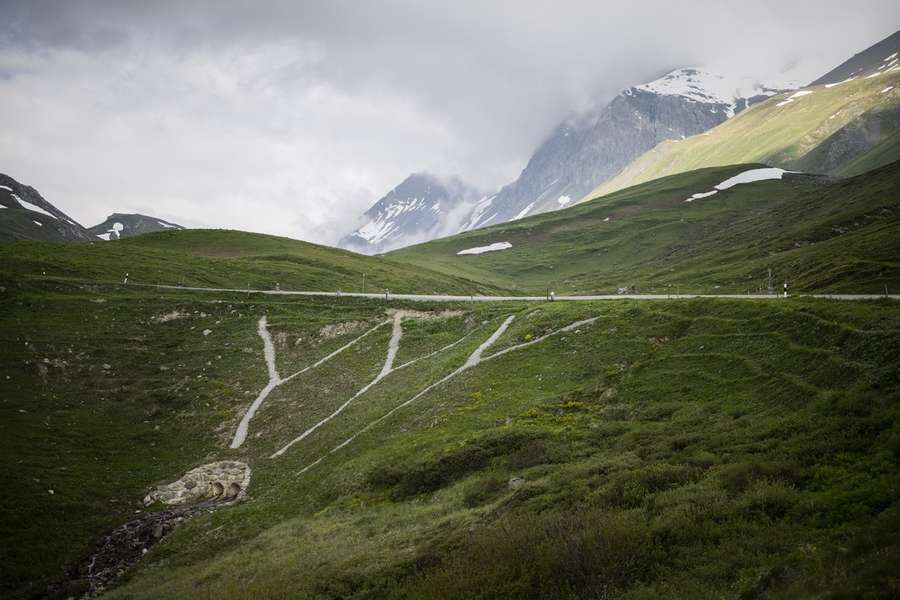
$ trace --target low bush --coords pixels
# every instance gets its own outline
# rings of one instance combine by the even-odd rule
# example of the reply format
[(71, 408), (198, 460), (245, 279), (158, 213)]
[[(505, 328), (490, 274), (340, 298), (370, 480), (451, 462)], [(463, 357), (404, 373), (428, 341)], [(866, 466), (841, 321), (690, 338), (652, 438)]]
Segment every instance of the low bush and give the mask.
[(436, 565), (431, 566), (393, 590), (392, 597), (429, 599), (458, 598), (541, 598), (550, 600), (568, 598), (610, 598), (640, 579), (651, 577), (661, 552), (655, 544), (645, 523), (638, 519), (593, 508), (580, 508), (557, 512), (532, 513), (520, 512), (508, 514), (492, 524), (475, 530), (453, 551), (447, 551)]

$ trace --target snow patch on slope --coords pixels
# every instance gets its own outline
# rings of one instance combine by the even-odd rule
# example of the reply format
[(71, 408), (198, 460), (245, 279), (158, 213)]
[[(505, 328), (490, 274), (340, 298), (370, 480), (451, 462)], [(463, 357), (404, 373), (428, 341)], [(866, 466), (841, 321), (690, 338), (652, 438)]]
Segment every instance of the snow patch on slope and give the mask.
[(512, 244), (508, 242), (497, 242), (486, 246), (476, 247), (465, 249), (457, 252), (457, 255), (476, 255), (488, 252), (504, 250), (512, 247)]
[(801, 90), (796, 92), (789, 97), (785, 100), (776, 104), (776, 107), (780, 107), (789, 104), (793, 102), (797, 99), (802, 97), (813, 93), (813, 91), (807, 90)]
[(515, 221), (516, 220), (523, 218), (531, 211), (537, 201), (537, 199), (529, 204), (521, 211), (515, 216), (511, 220)]
[(57, 217), (46, 210), (40, 207), (29, 202), (22, 200), (17, 194), (13, 193), (10, 195), (24, 208), (31, 211), (40, 213), (55, 219), (57, 219)]
[(715, 195), (718, 191), (722, 191), (741, 184), (774, 179), (781, 180), (785, 173), (795, 173), (795, 171), (789, 171), (779, 168), (767, 167), (747, 170), (716, 185), (712, 191), (701, 193), (695, 193), (684, 202), (691, 202), (694, 200)]
[(719, 191), (731, 188), (736, 185), (758, 181), (775, 179), (780, 180), (785, 173), (793, 173), (793, 171), (787, 171), (780, 168), (768, 167), (748, 170), (726, 180), (714, 187)]

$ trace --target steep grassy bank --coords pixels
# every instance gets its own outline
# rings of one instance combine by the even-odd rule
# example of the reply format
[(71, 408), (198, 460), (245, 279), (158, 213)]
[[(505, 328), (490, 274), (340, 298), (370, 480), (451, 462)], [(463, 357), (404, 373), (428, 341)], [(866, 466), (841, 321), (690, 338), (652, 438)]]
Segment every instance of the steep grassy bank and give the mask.
[[(247, 461), (254, 470), (248, 502), (193, 519), (156, 547), (110, 597), (497, 597), (539, 593), (548, 597), (618, 596), (791, 597), (820, 590), (875, 595), (891, 588), (898, 561), (898, 379), (900, 311), (894, 302), (846, 303), (792, 300), (762, 304), (714, 301), (448, 306), (439, 319), (406, 318), (395, 366), (421, 359), (392, 373), (283, 455), (272, 459), (273, 452), (338, 408), (382, 369), (392, 326), (384, 325), (330, 361), (277, 388), (253, 419), (245, 445), (227, 449), (239, 417), (267, 380), (257, 319), (267, 314), (279, 372), (286, 377), (387, 319), (384, 302), (206, 294), (36, 282), (3, 291), (2, 457), (10, 491), (2, 502), (2, 557), (4, 593), (26, 595), (38, 589), (107, 527), (130, 516), (149, 485), (177, 478), (189, 467), (227, 457)], [(459, 367), (510, 314), (516, 317), (487, 353), (509, 350), (438, 385), (407, 406), (396, 408)], [(596, 317), (596, 321), (560, 332), (569, 323)]]

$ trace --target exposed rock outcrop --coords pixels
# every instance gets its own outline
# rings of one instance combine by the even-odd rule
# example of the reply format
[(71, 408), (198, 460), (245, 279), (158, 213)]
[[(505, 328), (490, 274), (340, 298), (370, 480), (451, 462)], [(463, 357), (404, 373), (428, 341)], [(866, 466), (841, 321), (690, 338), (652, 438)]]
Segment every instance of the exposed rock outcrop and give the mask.
[(147, 494), (142, 502), (146, 507), (157, 501), (170, 506), (177, 506), (194, 504), (208, 500), (216, 500), (233, 501), (243, 499), (251, 477), (251, 470), (246, 463), (235, 461), (218, 461), (192, 469), (179, 479), (171, 483), (159, 486)]

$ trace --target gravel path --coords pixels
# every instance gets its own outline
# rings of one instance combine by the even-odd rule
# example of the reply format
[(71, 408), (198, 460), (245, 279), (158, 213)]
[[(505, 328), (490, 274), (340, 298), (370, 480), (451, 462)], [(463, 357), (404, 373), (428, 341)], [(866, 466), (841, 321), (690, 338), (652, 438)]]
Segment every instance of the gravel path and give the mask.
[(295, 377), (311, 369), (316, 368), (355, 344), (368, 335), (390, 321), (382, 322), (316, 362), (283, 379), (278, 374), (275, 363), (275, 352), (271, 337), (267, 328), (267, 319), (264, 315), (258, 322), (258, 333), (264, 342), (264, 354), (269, 376), (269, 381), (250, 406), (240, 422), (229, 448), (235, 449), (240, 447), (246, 439), (250, 422), (257, 411), (272, 391), (279, 386), (291, 380)]
[[(339, 297), (352, 297), (376, 299), (450, 302), (548, 301), (546, 296), (509, 296), (398, 294), (314, 291), (264, 290), (174, 286), (168, 285), (157, 285), (152, 287), (165, 289), (212, 292), (245, 293), (256, 293), (270, 295), (289, 295)], [(554, 296), (556, 301), (638, 300), (669, 300), (703, 298), (714, 298), (771, 301), (784, 300), (782, 295), (748, 294), (601, 294), (593, 295)], [(900, 299), (900, 294), (792, 294), (791, 297), (818, 298), (841, 300), (872, 300), (885, 298)]]
[(515, 315), (510, 315), (501, 324), (476, 350), (472, 352), (462, 366), (439, 380), (427, 386), (410, 398), (382, 415), (336, 446), (326, 454), (301, 469), (298, 475), (303, 473), (320, 463), (329, 455), (334, 453), (353, 442), (356, 438), (388, 418), (399, 410), (411, 404), (432, 390), (467, 370), (472, 368), (485, 361), (491, 360), (508, 353), (540, 342), (559, 334), (575, 330), (579, 327), (593, 323), (597, 317), (576, 322), (533, 340), (507, 348), (489, 356), (483, 357), (484, 352), (490, 348), (505, 332), (514, 319)]

